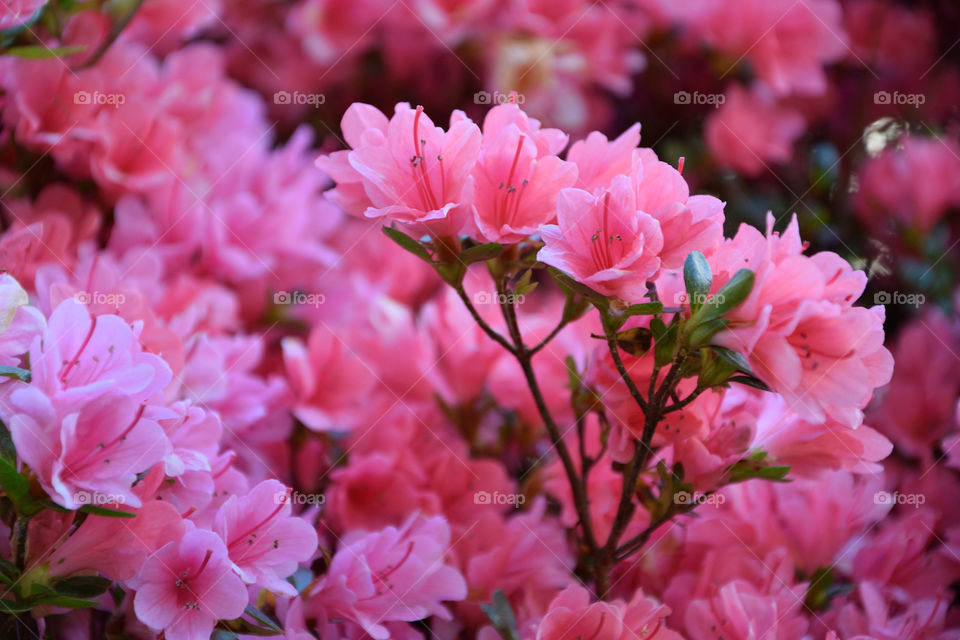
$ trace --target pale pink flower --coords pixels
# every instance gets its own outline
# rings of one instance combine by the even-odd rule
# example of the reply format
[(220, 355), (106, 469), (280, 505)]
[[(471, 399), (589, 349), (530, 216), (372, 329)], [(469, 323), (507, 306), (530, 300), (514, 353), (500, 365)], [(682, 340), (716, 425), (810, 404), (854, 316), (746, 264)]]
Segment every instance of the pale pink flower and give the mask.
[(538, 254), (538, 260), (564, 271), (576, 280), (604, 295), (615, 296), (631, 302), (639, 301), (646, 294), (646, 282), (656, 275), (660, 267), (659, 254), (665, 243), (658, 222), (648, 214), (638, 210), (634, 190), (628, 177), (619, 175), (612, 182), (609, 189), (598, 195), (578, 189), (566, 189), (561, 191), (558, 203), (558, 225), (544, 225), (541, 232), (545, 245)]
[(37, 475), (44, 488), (55, 502), (69, 509), (76, 509), (87, 503), (93, 503), (92, 495), (133, 506), (140, 506), (140, 498), (130, 490), (139, 473), (147, 470), (165, 456), (170, 445), (158, 423), (144, 416), (144, 406), (137, 407), (133, 400), (115, 391), (103, 393), (83, 403), (66, 405), (53, 401), (32, 385), (15, 389), (10, 396), (6, 419), (19, 456)]
[(276, 593), (293, 596), (298, 592), (284, 579), (295, 571), (299, 562), (306, 562), (317, 549), (317, 534), (313, 527), (305, 520), (292, 515), (289, 489), (277, 480), (266, 480), (253, 487), (246, 496), (231, 496), (220, 508), (214, 520), (213, 530), (224, 540), (231, 561), (245, 582), (259, 585)]
[(805, 121), (800, 113), (779, 103), (769, 90), (761, 86), (755, 86), (749, 91), (736, 84), (726, 90), (724, 103), (714, 112), (709, 114), (704, 130), (704, 135), (713, 158), (722, 166), (730, 168), (749, 176), (757, 176), (771, 164), (784, 163), (791, 159), (795, 142), (805, 130)]
[(362, 186), (372, 205), (364, 212), (367, 217), (392, 219), (408, 223), (422, 223), (435, 234), (447, 236), (458, 233), (467, 222), (471, 203), (469, 199), (469, 175), (476, 162), (481, 142), (481, 132), (474, 122), (455, 112), (448, 132), (434, 125), (421, 106), (414, 110), (407, 103), (399, 103), (384, 132), (362, 136), (361, 145), (349, 153), (349, 164), (362, 176)]
[(636, 123), (611, 142), (604, 134), (597, 131), (592, 132), (584, 139), (573, 143), (567, 155), (567, 160), (574, 163), (578, 169), (577, 187), (594, 192), (607, 188), (616, 176), (630, 173), (634, 163), (634, 153), (640, 142), (640, 124)]
[(645, 596), (642, 590), (637, 590), (629, 601), (615, 600), (608, 602), (603, 601), (591, 603), (589, 591), (578, 585), (571, 585), (557, 595), (551, 603), (536, 632), (536, 640), (573, 640), (577, 638), (604, 640), (683, 640), (680, 635), (666, 627), (665, 618), (670, 615), (671, 609)]
[(716, 336), (715, 342), (744, 354), (759, 377), (784, 397), (800, 417), (812, 423), (822, 423), (827, 416), (848, 427), (856, 427), (862, 420), (862, 410), (872, 398), (874, 389), (890, 380), (893, 364), (892, 357), (883, 344), (884, 307), (853, 307), (866, 285), (866, 275), (861, 271), (855, 271), (846, 260), (829, 251), (806, 257), (795, 215), (782, 236), (773, 232), (774, 217), (768, 214), (766, 238), (755, 228), (742, 225), (736, 236), (719, 248), (713, 258), (714, 288), (721, 287), (740, 267), (755, 271), (755, 283), (747, 299), (729, 314), (730, 327)]
[(458, 571), (443, 561), (450, 544), (450, 527), (442, 516), (425, 519), (413, 514), (401, 528), (389, 527), (376, 532), (348, 536), (333, 558), (327, 573), (310, 593), (310, 598), (327, 609), (330, 615), (354, 621), (376, 640), (385, 640), (390, 635), (382, 622), (418, 620), (433, 615), (443, 619), (450, 619), (450, 613), (441, 602), (463, 600), (467, 594), (466, 582)]
[(243, 612), (248, 601), (247, 591), (242, 580), (234, 574), (224, 544), (218, 536), (210, 531), (196, 529), (186, 533), (179, 541), (166, 544), (148, 558), (132, 582), (136, 589), (134, 608), (138, 619), (152, 629), (163, 632), (167, 640), (208, 640), (218, 619), (237, 619)]
[(493, 242), (515, 243), (539, 230), (540, 225), (553, 221), (556, 216), (557, 197), (561, 189), (572, 186), (576, 178), (576, 166), (550, 154), (550, 147), (562, 146), (551, 139), (559, 137), (550, 130), (540, 131), (538, 121), (529, 119), (516, 105), (499, 105), (489, 112), (483, 126), (483, 138), (478, 161), (471, 174), (474, 179), (474, 219), (482, 239)]
[(0, 366), (17, 366), (21, 364), (20, 357), (26, 353), (34, 339), (45, 327), (45, 319), (40, 311), (28, 304), (29, 300), (27, 293), (11, 275), (3, 272), (0, 276)]

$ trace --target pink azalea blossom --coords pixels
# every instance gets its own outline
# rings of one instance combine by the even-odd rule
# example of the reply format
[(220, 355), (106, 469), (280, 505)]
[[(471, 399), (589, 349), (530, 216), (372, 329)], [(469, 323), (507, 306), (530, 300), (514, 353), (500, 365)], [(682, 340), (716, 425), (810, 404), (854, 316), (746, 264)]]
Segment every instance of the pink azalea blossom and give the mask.
[(328, 610), (328, 614), (356, 622), (374, 639), (385, 640), (390, 634), (382, 623), (392, 621), (414, 621), (432, 615), (448, 620), (451, 614), (441, 602), (447, 600), (461, 600), (466, 597), (467, 588), (461, 573), (443, 562), (450, 543), (450, 528), (442, 516), (421, 520), (414, 514), (401, 528), (389, 527), (376, 532), (351, 536), (334, 556), (327, 573), (310, 593), (310, 597)]
[(214, 531), (224, 540), (231, 561), (245, 582), (258, 584), (275, 592), (291, 596), (296, 595), (296, 590), (283, 579), (295, 571), (298, 563), (307, 561), (317, 549), (317, 534), (309, 523), (292, 515), (289, 497), (291, 490), (276, 480), (268, 480), (258, 484), (245, 496), (231, 496), (220, 508), (214, 521)]
[(248, 601), (247, 591), (241, 579), (233, 573), (226, 549), (220, 538), (210, 531), (196, 529), (187, 532), (179, 541), (170, 542), (159, 549), (148, 558), (132, 582), (137, 590), (134, 599), (134, 609), (138, 618), (149, 627), (158, 632), (162, 631), (168, 640), (206, 640), (210, 635), (218, 619), (235, 619), (242, 614)]
[(664, 242), (659, 223), (647, 213), (638, 210), (634, 191), (629, 179), (624, 175), (613, 179), (609, 189), (596, 196), (579, 189), (566, 189), (560, 192), (558, 203), (558, 225), (546, 225), (540, 230), (546, 246), (538, 252), (538, 259), (567, 273), (580, 282), (605, 295), (615, 296), (631, 302), (639, 301), (646, 292), (646, 282), (655, 276), (660, 267), (659, 255)]
[(577, 584), (568, 587), (554, 598), (536, 633), (536, 640), (573, 640), (577, 638), (592, 638), (608, 640), (632, 640), (638, 638), (645, 640), (682, 640), (682, 636), (666, 627), (665, 619), (670, 613), (670, 609), (645, 596), (641, 590), (637, 591), (628, 603), (621, 600), (591, 603), (588, 591)]

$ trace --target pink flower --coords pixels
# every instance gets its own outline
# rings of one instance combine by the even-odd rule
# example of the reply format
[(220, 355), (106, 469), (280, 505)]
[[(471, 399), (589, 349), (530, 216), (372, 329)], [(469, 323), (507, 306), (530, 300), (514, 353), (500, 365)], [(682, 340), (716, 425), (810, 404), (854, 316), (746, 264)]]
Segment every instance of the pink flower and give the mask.
[(731, 640), (751, 640), (762, 637), (772, 640), (800, 640), (805, 637), (809, 623), (803, 614), (803, 596), (806, 588), (804, 584), (790, 587), (771, 576), (769, 589), (759, 589), (747, 580), (735, 580), (713, 589), (713, 594), (706, 598), (693, 600), (687, 609), (684, 619), (686, 635), (689, 640), (713, 640), (720, 635)]
[[(896, 146), (888, 147), (877, 156), (867, 160), (859, 172), (859, 190), (855, 198), (856, 212), (863, 221), (875, 226), (887, 224), (891, 218), (907, 226), (912, 226), (922, 233), (929, 232), (952, 207), (960, 206), (960, 147), (950, 139), (904, 136)], [(921, 181), (916, 176), (925, 176)]]
[(629, 602), (618, 600), (591, 603), (588, 591), (579, 585), (571, 585), (555, 597), (537, 629), (536, 640), (574, 640), (578, 638), (604, 640), (683, 640), (681, 636), (665, 626), (665, 619), (670, 613), (670, 609), (645, 596), (642, 590), (637, 590)]
[(95, 503), (90, 494), (135, 507), (141, 504), (140, 499), (131, 489), (139, 473), (147, 470), (166, 455), (170, 446), (162, 429), (155, 421), (144, 416), (146, 406), (139, 406), (129, 397), (115, 391), (103, 393), (84, 403), (67, 405), (51, 400), (33, 385), (17, 389), (10, 395), (11, 415), (5, 416), (19, 456), (34, 472), (53, 501), (69, 509), (77, 509), (88, 503)]
[(420, 106), (415, 110), (405, 103), (399, 103), (384, 132), (377, 129), (370, 130), (361, 137), (361, 144), (348, 155), (350, 166), (360, 174), (364, 190), (371, 203), (364, 215), (373, 218), (387, 218), (409, 223), (423, 223), (434, 233), (447, 236), (458, 233), (467, 221), (470, 209), (469, 194), (469, 175), (476, 162), (480, 147), (481, 135), (479, 128), (462, 114), (454, 113), (448, 133), (434, 125)]
[(719, 164), (750, 176), (757, 176), (772, 163), (785, 163), (792, 157), (794, 144), (806, 128), (804, 120), (799, 112), (779, 104), (771, 93), (761, 86), (756, 86), (748, 92), (739, 85), (732, 85), (725, 93), (726, 101), (713, 113), (708, 116), (704, 134), (711, 153)]
[(550, 222), (556, 217), (557, 196), (561, 189), (572, 186), (576, 178), (576, 166), (561, 160), (550, 153), (551, 139), (560, 136), (539, 132), (539, 122), (529, 119), (515, 104), (499, 105), (489, 112), (484, 123), (482, 144), (478, 161), (472, 173), (474, 180), (474, 218), (482, 239), (494, 242), (515, 243), (539, 230), (540, 225)]
[(343, 341), (325, 327), (317, 326), (311, 331), (306, 345), (296, 338), (285, 338), (282, 343), (283, 357), (288, 380), (296, 398), (293, 414), (309, 428), (315, 431), (348, 431), (363, 423), (367, 408), (363, 397), (373, 389), (376, 379), (371, 370), (351, 352)]
[(659, 254), (663, 247), (664, 241), (658, 222), (648, 214), (638, 210), (634, 190), (628, 177), (619, 175), (612, 182), (609, 189), (596, 196), (579, 189), (566, 189), (561, 191), (558, 203), (558, 225), (544, 225), (540, 231), (546, 245), (538, 252), (538, 259), (567, 273), (575, 279), (604, 295), (616, 296), (630, 302), (639, 301), (646, 291), (646, 282), (656, 275), (660, 267)]
[(207, 640), (218, 619), (228, 620), (238, 618), (243, 612), (248, 601), (248, 594), (242, 580), (233, 573), (224, 543), (212, 532), (197, 529), (187, 532), (179, 541), (166, 544), (148, 558), (133, 581), (136, 591), (134, 609), (139, 620), (154, 630), (163, 632), (167, 640)]
[(788, 0), (742, 0), (722, 5), (709, 0), (695, 0), (671, 8), (683, 24), (710, 45), (738, 61), (744, 58), (752, 64), (757, 75), (779, 95), (791, 93), (820, 94), (826, 89), (826, 76), (821, 65), (840, 60), (847, 51), (840, 4), (834, 0), (805, 0), (799, 3)]
[(390, 634), (381, 623), (393, 621), (414, 621), (433, 615), (450, 620), (450, 612), (440, 603), (445, 600), (463, 600), (467, 594), (466, 582), (458, 571), (443, 562), (450, 543), (449, 526), (441, 515), (423, 520), (414, 514), (401, 528), (389, 527), (376, 532), (349, 536), (334, 556), (327, 573), (310, 593), (310, 598), (325, 607), (331, 617), (335, 616), (356, 622), (372, 637), (378, 640), (385, 640)]
[(0, 29), (8, 29), (25, 23), (37, 12), (39, 8), (46, 4), (46, 0), (11, 0), (8, 2), (4, 2), (0, 9)]
[(604, 134), (596, 131), (592, 132), (584, 139), (573, 143), (567, 155), (567, 159), (578, 167), (578, 180), (575, 186), (593, 192), (607, 188), (616, 176), (630, 173), (634, 163), (634, 153), (640, 142), (640, 124), (636, 123), (611, 142)]
[(289, 498), (290, 490), (277, 480), (266, 480), (253, 487), (246, 496), (231, 496), (220, 508), (215, 518), (213, 529), (224, 541), (231, 561), (245, 582), (258, 584), (277, 593), (293, 596), (298, 592), (283, 579), (295, 571), (299, 562), (307, 561), (317, 549), (317, 534), (311, 525), (305, 520), (292, 516)]
[(729, 328), (716, 336), (715, 342), (744, 354), (759, 377), (784, 397), (800, 417), (812, 423), (822, 423), (828, 416), (847, 427), (856, 427), (862, 420), (862, 410), (872, 398), (874, 389), (890, 380), (893, 364), (891, 355), (883, 345), (884, 307), (865, 308), (852, 306), (864, 289), (866, 277), (862, 271), (854, 271), (847, 261), (828, 251), (805, 257), (795, 215), (782, 237), (773, 231), (774, 218), (768, 213), (766, 238), (754, 228), (742, 225), (736, 236), (718, 249), (714, 257), (714, 287), (720, 287), (738, 269), (747, 268), (755, 272), (755, 283), (748, 298), (731, 312)]
[(59, 304), (50, 317), (41, 338), (36, 339), (30, 350), (30, 358), (32, 377), (31, 386), (56, 399), (57, 409), (77, 408), (96, 396), (109, 390), (124, 394), (136, 403), (145, 402), (167, 386), (172, 376), (169, 366), (158, 356), (144, 351), (139, 342), (142, 323), (129, 324), (118, 316), (108, 314), (91, 316), (85, 305), (75, 299), (68, 299)]

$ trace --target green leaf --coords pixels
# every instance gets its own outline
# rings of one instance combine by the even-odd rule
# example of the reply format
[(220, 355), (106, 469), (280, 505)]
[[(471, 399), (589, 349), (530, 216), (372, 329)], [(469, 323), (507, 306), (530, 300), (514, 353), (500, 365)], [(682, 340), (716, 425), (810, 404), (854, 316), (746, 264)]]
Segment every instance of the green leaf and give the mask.
[(533, 268), (526, 270), (521, 278), (519, 279), (514, 287), (514, 292), (520, 296), (526, 296), (533, 292), (539, 284), (539, 282), (531, 282), (533, 272)]
[(647, 315), (653, 315), (661, 312), (663, 308), (663, 303), (656, 301), (654, 302), (634, 304), (629, 306), (623, 311), (621, 313), (626, 316)]
[(710, 321), (694, 324), (692, 321), (687, 325), (689, 333), (688, 342), (692, 347), (697, 347), (709, 344), (712, 339), (717, 333), (726, 329), (729, 324), (729, 318), (716, 318)]
[(433, 261), (427, 249), (418, 241), (395, 228), (383, 226), (382, 229), (383, 233), (389, 237), (401, 247), (426, 262), (432, 264)]
[(31, 378), (31, 373), (29, 370), (13, 366), (0, 366), (0, 376), (4, 376), (12, 378), (16, 378), (24, 382), (29, 382)]
[(91, 608), (98, 605), (99, 601), (67, 596), (54, 595), (52, 596), (44, 596), (34, 601), (37, 603), (66, 608), (77, 609)]
[(75, 576), (60, 580), (54, 584), (54, 588), (57, 593), (63, 596), (79, 598), (93, 598), (105, 593), (112, 583), (109, 579), (97, 576)]
[(712, 283), (712, 275), (710, 267), (704, 255), (699, 251), (693, 251), (686, 257), (683, 273), (688, 299), (692, 312), (696, 313), (708, 296)]
[(459, 257), (462, 262), (467, 265), (499, 257), (503, 251), (503, 246), (496, 242), (492, 242), (473, 246), (461, 252)]
[(21, 573), (18, 567), (14, 563), (7, 560), (0, 559), (0, 582), (9, 585), (14, 585), (20, 577)]
[(718, 356), (737, 370), (749, 375), (753, 375), (749, 364), (742, 354), (731, 349), (717, 345), (711, 345), (711, 348)]
[(790, 466), (784, 465), (767, 465), (764, 461), (767, 452), (759, 452), (747, 458), (740, 460), (730, 467), (730, 483), (735, 483), (753, 479), (763, 479), (782, 482), (789, 481), (786, 476), (790, 473)]
[(283, 633), (283, 629), (265, 614), (254, 606), (248, 604), (243, 613), (248, 616), (264, 627), (278, 633)]
[(459, 262), (453, 263), (433, 263), (434, 268), (443, 280), (449, 284), (455, 287), (459, 286), (462, 282), (466, 272), (465, 266)]
[(39, 59), (60, 58), (84, 51), (86, 49), (86, 45), (68, 46), (53, 48), (40, 45), (30, 45), (24, 46), (10, 47), (1, 53), (27, 59)]
[(12, 461), (16, 461), (16, 451), (12, 440), (12, 436), (9, 430), (4, 423), (0, 420), (0, 455)]
[(655, 364), (661, 367), (665, 366), (674, 360), (677, 353), (677, 346), (678, 324), (675, 320), (666, 329), (655, 341), (654, 352)]
[(29, 493), (29, 482), (27, 478), (17, 471), (15, 462), (4, 457), (0, 459), (0, 489), (12, 500), (19, 511), (25, 506), (33, 501)]
[(491, 604), (481, 604), (481, 608), (491, 623), (493, 627), (504, 640), (519, 640), (519, 634), (515, 617), (511, 607), (505, 595), (501, 590), (497, 589), (493, 594)]
[(740, 269), (733, 276), (728, 283), (721, 288), (716, 294), (707, 299), (695, 317), (698, 322), (705, 322), (723, 316), (743, 302), (749, 295), (754, 285), (755, 275), (750, 269)]
[(548, 271), (553, 278), (564, 290), (575, 293), (586, 299), (601, 311), (606, 311), (609, 307), (609, 301), (607, 297), (578, 282), (563, 272), (551, 266), (548, 266)]
[(752, 375), (738, 375), (729, 378), (726, 382), (733, 383), (737, 383), (771, 393), (772, 390), (766, 383)]
[(21, 613), (29, 611), (33, 608), (34, 605), (26, 603), (18, 602), (6, 599), (0, 599), (0, 612), (12, 614)]
[(815, 571), (809, 583), (804, 603), (808, 609), (815, 612), (828, 610), (833, 599), (839, 595), (849, 594), (853, 589), (853, 584), (837, 582), (832, 568), (825, 568), (821, 567)]
[(80, 508), (79, 511), (93, 515), (106, 517), (125, 518), (132, 518), (136, 517), (136, 513), (112, 509), (100, 506), (92, 505), (87, 504)]

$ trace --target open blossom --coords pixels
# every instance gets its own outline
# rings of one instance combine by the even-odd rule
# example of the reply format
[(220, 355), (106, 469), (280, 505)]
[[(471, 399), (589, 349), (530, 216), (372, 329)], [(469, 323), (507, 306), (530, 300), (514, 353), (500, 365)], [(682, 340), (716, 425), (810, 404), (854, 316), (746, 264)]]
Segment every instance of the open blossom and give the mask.
[[(12, 415), (5, 416), (18, 453), (36, 474), (41, 483), (54, 501), (66, 508), (73, 509), (104, 499), (139, 507), (141, 500), (131, 489), (139, 474), (161, 460), (170, 448), (162, 428), (154, 421), (144, 416), (144, 405), (138, 406), (128, 397), (116, 392), (107, 392), (76, 407), (65, 407), (54, 402), (34, 386), (15, 389), (9, 399)], [(104, 496), (94, 500), (91, 495)]]
[[(383, 127), (383, 122), (368, 110), (353, 116), (344, 126), (357, 127), (359, 122), (374, 124), (357, 136), (355, 130), (352, 136), (358, 144), (347, 157), (350, 166), (360, 177), (359, 181), (371, 205), (363, 212), (367, 217), (391, 219), (409, 223), (422, 223), (437, 235), (451, 235), (459, 232), (469, 220), (470, 208), (468, 183), (480, 149), (481, 133), (479, 128), (461, 113), (454, 113), (448, 132), (434, 125), (421, 106), (413, 110), (406, 102), (396, 105), (395, 115)], [(330, 164), (321, 162), (321, 169)]]
[(546, 246), (538, 252), (538, 259), (567, 273), (580, 282), (605, 295), (615, 296), (628, 301), (638, 301), (646, 292), (646, 282), (656, 274), (660, 267), (659, 255), (664, 241), (658, 222), (648, 214), (637, 210), (635, 193), (628, 176), (617, 176), (612, 182), (609, 189), (598, 195), (579, 189), (566, 189), (561, 191), (558, 203), (558, 225), (545, 225), (540, 231)]
[(186, 533), (180, 540), (166, 544), (148, 558), (133, 581), (136, 591), (134, 609), (139, 620), (156, 631), (162, 631), (168, 640), (205, 640), (209, 638), (218, 619), (236, 619), (244, 612), (248, 599), (247, 591), (240, 578), (233, 573), (226, 549), (220, 538), (210, 531), (196, 529)]
[[(719, 248), (715, 257), (718, 273), (725, 273), (727, 279), (741, 267), (755, 271), (755, 284), (748, 298), (731, 313), (729, 328), (716, 336), (715, 342), (744, 354), (758, 375), (785, 399), (801, 418), (817, 424), (828, 416), (848, 427), (856, 427), (862, 420), (862, 410), (872, 398), (874, 389), (886, 383), (892, 375), (892, 357), (883, 344), (883, 306), (868, 308), (853, 306), (865, 287), (867, 277), (835, 253), (825, 252), (805, 257), (795, 215), (782, 236), (773, 232), (773, 217), (769, 213), (766, 238), (756, 229), (743, 225), (734, 238)], [(723, 285), (724, 277), (714, 279), (714, 287)]]
[(310, 594), (311, 598), (326, 608), (330, 615), (354, 621), (376, 640), (384, 640), (391, 635), (382, 623), (392, 621), (414, 621), (432, 615), (448, 620), (451, 615), (441, 602), (461, 600), (466, 597), (467, 587), (460, 572), (443, 562), (450, 542), (450, 529), (442, 515), (422, 520), (415, 513), (401, 528), (390, 527), (368, 534), (359, 533), (347, 540), (334, 556), (327, 573)]
[(0, 366), (17, 366), (20, 362), (20, 356), (27, 352), (35, 336), (41, 332), (45, 324), (45, 318), (37, 309), (28, 305), (29, 299), (27, 293), (11, 275), (4, 273), (0, 275)]
[(576, 166), (550, 154), (550, 146), (553, 130), (540, 131), (538, 122), (529, 118), (515, 105), (499, 105), (488, 113), (483, 129), (483, 140), (478, 161), (473, 173), (475, 222), (483, 238), (488, 241), (514, 243), (538, 231), (540, 225), (550, 222), (556, 217), (557, 196), (561, 189), (572, 186), (576, 178)]
[(300, 562), (304, 562), (312, 556), (317, 546), (317, 535), (312, 526), (305, 520), (292, 516), (289, 498), (290, 490), (277, 480), (267, 480), (255, 486), (246, 496), (231, 496), (220, 508), (215, 518), (213, 530), (224, 540), (231, 561), (246, 582), (258, 584), (275, 592), (291, 596), (296, 595), (296, 590), (283, 579), (293, 573)]
[(536, 632), (536, 640), (573, 640), (578, 638), (602, 640), (682, 640), (682, 636), (666, 627), (665, 619), (670, 613), (670, 609), (645, 596), (642, 590), (637, 590), (628, 603), (621, 600), (591, 603), (588, 591), (579, 585), (572, 585), (557, 595), (551, 603)]

